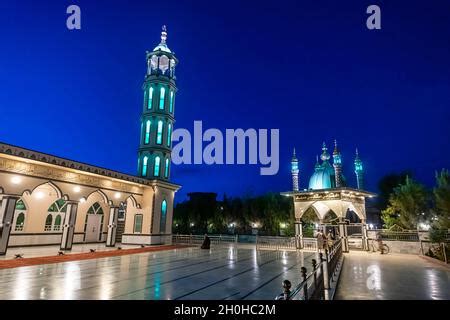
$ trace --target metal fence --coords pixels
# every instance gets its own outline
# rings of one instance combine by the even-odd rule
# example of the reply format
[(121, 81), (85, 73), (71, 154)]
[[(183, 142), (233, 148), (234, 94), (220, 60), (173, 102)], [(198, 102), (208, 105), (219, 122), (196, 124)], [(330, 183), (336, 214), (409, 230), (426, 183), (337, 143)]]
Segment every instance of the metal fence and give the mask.
[(308, 275), (306, 267), (301, 267), (301, 282), (291, 291), (292, 283), (288, 280), (283, 280), (283, 291), (274, 299), (279, 300), (328, 300), (333, 298), (333, 293), (336, 287), (337, 281), (342, 265), (343, 257), (342, 240), (338, 240), (327, 250), (325, 250), (325, 255), (321, 251), (319, 254), (319, 264), (314, 258), (312, 261), (312, 271)]
[[(173, 244), (194, 244), (198, 245), (203, 243), (205, 236), (203, 235), (182, 235), (178, 234), (172, 236), (172, 240)], [(236, 243), (238, 238), (237, 235), (207, 235), (210, 239), (210, 243), (216, 245), (234, 243)]]
[(303, 238), (302, 249), (306, 251), (312, 251), (317, 252), (318, 250), (318, 245), (317, 238)]
[(262, 250), (266, 249), (271, 250), (296, 250), (297, 248), (297, 241), (295, 237), (278, 237), (262, 236), (258, 236), (256, 239), (256, 249), (258, 250)]

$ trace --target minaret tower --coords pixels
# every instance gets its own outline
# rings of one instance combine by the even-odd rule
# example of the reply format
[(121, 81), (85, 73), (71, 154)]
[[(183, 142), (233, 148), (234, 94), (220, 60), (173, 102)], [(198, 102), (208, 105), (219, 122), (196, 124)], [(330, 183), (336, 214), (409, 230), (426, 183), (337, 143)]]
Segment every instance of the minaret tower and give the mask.
[(337, 144), (337, 142), (335, 139), (335, 145), (333, 153), (333, 165), (335, 173), (335, 178), (336, 188), (339, 188), (343, 186), (342, 179), (342, 160), (340, 151)]
[(144, 95), (141, 119), (140, 146), (138, 152), (138, 176), (149, 179), (155, 179), (168, 181), (170, 177), (170, 170), (172, 143), (171, 139), (175, 120), (174, 116), (175, 100), (175, 95), (177, 91), (176, 83), (175, 70), (178, 61), (173, 52), (168, 48), (166, 43), (167, 37), (167, 28), (163, 25), (161, 35), (161, 43), (150, 52), (146, 51), (147, 67), (147, 72), (143, 86)]
[(363, 167), (361, 159), (359, 157), (358, 149), (356, 149), (356, 154), (354, 163), (355, 167), (355, 172), (357, 180), (357, 188), (360, 189), (364, 189), (364, 188)]
[(293, 156), (291, 162), (291, 168), (293, 187), (293, 191), (299, 191), (299, 175), (298, 160), (296, 156), (295, 147), (293, 151)]

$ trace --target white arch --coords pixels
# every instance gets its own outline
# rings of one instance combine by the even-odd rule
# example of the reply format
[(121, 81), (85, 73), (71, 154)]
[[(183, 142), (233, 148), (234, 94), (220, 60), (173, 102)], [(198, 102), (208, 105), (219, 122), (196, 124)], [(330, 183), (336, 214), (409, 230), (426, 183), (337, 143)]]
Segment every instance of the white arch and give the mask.
[[(63, 194), (59, 187), (51, 181), (50, 181), (40, 184), (33, 188), (31, 192), (30, 191), (30, 195), (38, 188), (45, 185), (49, 185), (56, 192), (58, 199), (60, 199), (67, 196), (68, 195), (63, 195)], [(25, 190), (24, 193), (28, 191), (29, 190)], [(64, 200), (68, 200), (68, 198)]]
[(105, 204), (109, 205), (110, 203), (110, 202), (107, 196), (101, 189), (98, 189), (94, 191), (89, 194), (86, 198), (86, 200), (90, 200), (88, 199), (96, 193), (98, 193), (100, 195), (103, 200)]

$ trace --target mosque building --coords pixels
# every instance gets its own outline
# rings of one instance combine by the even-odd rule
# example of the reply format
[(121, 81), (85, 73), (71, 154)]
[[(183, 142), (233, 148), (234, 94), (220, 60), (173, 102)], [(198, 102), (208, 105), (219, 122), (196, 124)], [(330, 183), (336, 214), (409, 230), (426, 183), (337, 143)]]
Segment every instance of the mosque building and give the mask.
[(356, 183), (356, 187), (350, 187), (348, 179), (345, 176), (343, 170), (343, 164), (341, 152), (335, 140), (334, 149), (332, 154), (333, 162), (329, 163), (331, 158), (325, 143), (322, 146), (322, 151), (321, 156), (316, 158), (316, 163), (312, 174), (308, 181), (308, 188), (300, 189), (301, 177), (299, 167), (299, 162), (295, 150), (291, 161), (292, 187), (292, 191), (280, 193), (283, 195), (292, 197), (294, 202), (295, 218), (295, 229), (299, 247), (302, 247), (303, 235), (303, 222), (302, 217), (309, 210), (313, 210), (322, 226), (331, 223), (325, 219), (331, 215), (335, 216), (335, 221), (339, 227), (339, 233), (344, 241), (344, 250), (348, 252), (348, 236), (349, 214), (354, 214), (359, 218), (359, 223), (355, 224), (358, 229), (358, 233), (361, 237), (362, 247), (367, 247), (366, 208), (366, 198), (371, 198), (376, 195), (364, 190), (364, 174), (363, 165), (357, 149), (354, 161), (354, 170)]
[(179, 61), (167, 45), (167, 29), (163, 27), (160, 43), (150, 52), (146, 53), (147, 70), (143, 86), (143, 98), (140, 141), (138, 152), (138, 172), (136, 176), (127, 174), (7, 144), (0, 143), (0, 255), (4, 255), (9, 247), (43, 245), (60, 245), (61, 250), (70, 250), (73, 243), (104, 243), (108, 246), (115, 246), (116, 242), (127, 244), (142, 244), (146, 245), (171, 243), (172, 222), (174, 195), (180, 186), (170, 182), (171, 145), (174, 122), (176, 86), (175, 69)]

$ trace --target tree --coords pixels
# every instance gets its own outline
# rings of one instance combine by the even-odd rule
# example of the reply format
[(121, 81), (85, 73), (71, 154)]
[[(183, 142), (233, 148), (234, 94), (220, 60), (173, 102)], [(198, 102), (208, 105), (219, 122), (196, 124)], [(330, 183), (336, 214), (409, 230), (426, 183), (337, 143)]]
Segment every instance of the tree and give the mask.
[(406, 177), (405, 183), (400, 185), (394, 189), (389, 199), (389, 203), (386, 209), (382, 211), (382, 218), (386, 227), (390, 227), (394, 223), (406, 229), (416, 229), (419, 222), (424, 221), (428, 218), (429, 211), (427, 207), (427, 190), (420, 184), (408, 177)]
[(436, 173), (436, 186), (433, 190), (436, 218), (434, 225), (439, 228), (444, 229), (450, 229), (450, 174), (448, 170), (442, 169), (441, 173)]
[(390, 195), (393, 193), (394, 189), (400, 185), (405, 183), (407, 176), (412, 177), (411, 173), (408, 171), (404, 171), (398, 174), (395, 173), (389, 174), (380, 179), (378, 185), (379, 193), (377, 197), (377, 206), (379, 210), (384, 210), (388, 207)]

